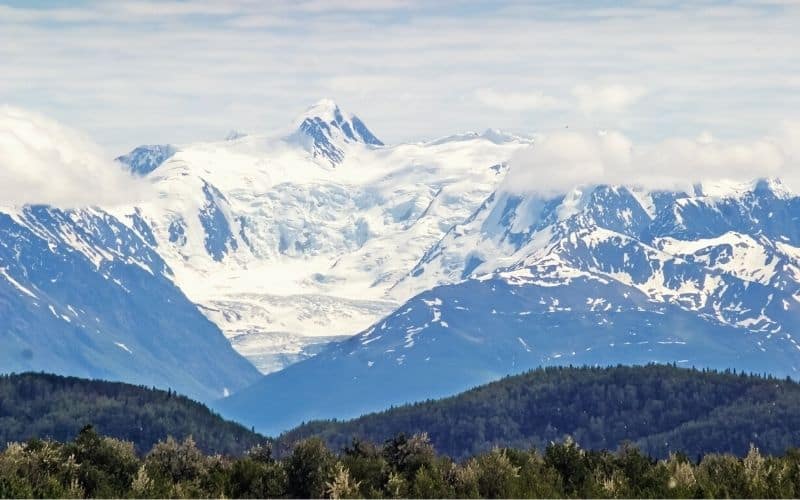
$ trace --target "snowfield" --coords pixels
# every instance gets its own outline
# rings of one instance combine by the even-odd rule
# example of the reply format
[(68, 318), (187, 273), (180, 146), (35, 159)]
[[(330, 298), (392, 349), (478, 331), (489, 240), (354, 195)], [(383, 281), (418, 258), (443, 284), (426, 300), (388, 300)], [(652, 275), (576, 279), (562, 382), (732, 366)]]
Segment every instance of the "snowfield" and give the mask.
[(171, 387), (207, 400), (227, 396), (219, 406), (226, 414), (272, 432), (315, 418), (340, 418), (415, 400), (444, 396), (542, 364), (604, 364), (661, 362), (799, 376), (800, 354), (800, 199), (777, 179), (705, 182), (677, 190), (651, 190), (625, 185), (578, 185), (560, 193), (543, 194), (534, 186), (508, 186), (518, 153), (537, 146), (536, 140), (493, 131), (457, 135), (419, 144), (384, 145), (359, 119), (323, 99), (284, 131), (263, 135), (231, 134), (226, 140), (192, 144), (142, 146), (117, 159), (156, 193), (145, 201), (121, 206), (63, 210), (41, 205), (0, 208), (0, 312), (7, 335), (0, 354), (7, 371), (43, 370)]
[(176, 283), (227, 336), (234, 347), (267, 374), (314, 355), (327, 342), (362, 332), (421, 292), (443, 285), (498, 276), (511, 282), (557, 287), (585, 278), (608, 280), (641, 292), (655, 303), (670, 303), (736, 327), (773, 330), (779, 322), (770, 316), (771, 300), (755, 309), (738, 306), (737, 295), (752, 282), (788, 293), (787, 305), (800, 293), (799, 239), (786, 218), (793, 218), (797, 198), (777, 180), (742, 183), (719, 181), (689, 186), (683, 191), (649, 191), (633, 186), (579, 186), (560, 195), (511, 192), (503, 184), (510, 157), (535, 141), (494, 131), (461, 134), (419, 144), (384, 145), (357, 117), (341, 110), (331, 100), (321, 100), (284, 131), (266, 135), (238, 135), (220, 142), (141, 147), (124, 158), (135, 172), (143, 173), (161, 194), (156, 201), (122, 210), (117, 216), (128, 221), (136, 213), (151, 232), (158, 251), (171, 268)]
[[(159, 251), (174, 272), (176, 283), (262, 372), (271, 372), (307, 355), (306, 348), (323, 341), (359, 332), (422, 289), (392, 288), (449, 229), (469, 217), (504, 178), (506, 159), (532, 141), (492, 131), (445, 138), (426, 143), (383, 146), (356, 117), (342, 112), (332, 101), (322, 100), (297, 119), (295, 128), (269, 135), (250, 135), (220, 142), (153, 147), (155, 152), (172, 152), (164, 162), (146, 174), (161, 195), (156, 201), (136, 207), (153, 232)], [(149, 170), (153, 156), (140, 154), (147, 164), (135, 171)], [(117, 213), (123, 219), (136, 209), (130, 208)], [(367, 140), (346, 132), (360, 129)]]

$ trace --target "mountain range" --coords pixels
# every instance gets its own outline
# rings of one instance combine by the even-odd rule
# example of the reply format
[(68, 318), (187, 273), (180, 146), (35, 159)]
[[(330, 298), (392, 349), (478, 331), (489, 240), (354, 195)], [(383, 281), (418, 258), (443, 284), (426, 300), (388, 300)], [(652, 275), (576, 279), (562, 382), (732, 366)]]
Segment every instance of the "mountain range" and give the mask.
[(171, 269), (156, 252), (148, 228), (135, 213), (129, 218), (117, 218), (102, 209), (82, 209), (64, 210), (43, 205), (0, 210), (0, 323), (2, 330), (0, 364), (5, 372), (41, 371), (92, 378), (116, 380), (173, 389), (204, 400), (218, 398), (254, 382), (259, 376), (257, 371), (234, 351), (216, 326), (208, 320), (174, 283)]
[(159, 196), (138, 206), (120, 209), (121, 218), (139, 213), (150, 229), (159, 253), (175, 272), (175, 282), (227, 336), (235, 348), (266, 374), (318, 352), (322, 344), (348, 336), (364, 329), (422, 289), (395, 291), (393, 287), (449, 229), (473, 213), (504, 177), (508, 157), (532, 141), (492, 131), (451, 137), (425, 143), (385, 146), (358, 117), (340, 109), (332, 100), (322, 100), (300, 115), (290, 128), (270, 134), (239, 135), (218, 142), (140, 147), (118, 159), (151, 182)]
[[(396, 286), (422, 281), (431, 286), (355, 337), (333, 344), (317, 356), (273, 374), (219, 404), (223, 413), (274, 433), (311, 419), (353, 417), (393, 405), (453, 394), (479, 384), (542, 365), (587, 365), (671, 363), (687, 367), (731, 368), (794, 377), (800, 364), (800, 346), (792, 335), (798, 329), (798, 257), (796, 225), (799, 201), (776, 181), (760, 181), (750, 185), (696, 186), (694, 191), (643, 193), (624, 186), (595, 186), (550, 199), (496, 192), (464, 223), (454, 226)], [(268, 394), (272, 405), (262, 404)], [(324, 377), (325, 385), (313, 383)]]
[(67, 210), (38, 205), (0, 209), (0, 295), (4, 327), (3, 371), (43, 370), (173, 388), (210, 402), (224, 415), (273, 434), (310, 419), (353, 417), (393, 405), (449, 395), (536, 366), (665, 363), (796, 376), (800, 355), (797, 336), (800, 278), (800, 198), (774, 178), (746, 182), (706, 182), (666, 191), (631, 185), (585, 185), (545, 195), (535, 186), (511, 186), (506, 176), (517, 153), (535, 147), (537, 139), (490, 130), (410, 144), (387, 146), (357, 117), (325, 99), (308, 109), (288, 129), (270, 134), (231, 134), (221, 141), (143, 146), (117, 159), (119, 164), (151, 185), (155, 195), (134, 205)]

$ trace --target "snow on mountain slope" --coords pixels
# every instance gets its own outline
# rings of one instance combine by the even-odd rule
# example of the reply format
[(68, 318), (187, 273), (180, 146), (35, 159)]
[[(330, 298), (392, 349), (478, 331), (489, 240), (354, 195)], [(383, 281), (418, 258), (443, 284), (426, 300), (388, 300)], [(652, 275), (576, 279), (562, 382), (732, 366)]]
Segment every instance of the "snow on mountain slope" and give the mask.
[[(695, 186), (691, 192), (643, 192), (626, 186), (593, 186), (577, 188), (566, 194), (550, 197), (514, 194), (501, 190), (492, 194), (475, 214), (462, 224), (453, 227), (395, 288), (415, 289), (453, 282), (502, 269), (530, 265), (557, 254), (569, 264), (586, 271), (615, 275), (628, 285), (636, 285), (647, 293), (667, 293), (674, 288), (664, 277), (664, 264), (668, 262), (676, 269), (689, 265), (785, 289), (796, 290), (799, 273), (796, 248), (800, 244), (796, 222), (800, 216), (800, 199), (792, 195), (777, 181), (760, 181), (752, 184), (728, 186), (724, 192), (718, 186), (711, 195), (699, 194), (704, 186)], [(660, 285), (647, 281), (660, 278)]]
[(335, 102), (329, 99), (324, 99), (309, 108), (295, 123), (296, 131), (289, 139), (299, 142), (311, 153), (314, 158), (323, 158), (335, 166), (344, 160), (345, 154), (342, 145), (353, 142), (383, 147), (383, 143), (376, 137), (357, 116), (342, 112)]
[(39, 371), (121, 381), (173, 389), (206, 401), (223, 396), (247, 385), (258, 377), (258, 372), (232, 349), (217, 327), (207, 320), (173, 283), (170, 269), (153, 247), (155, 241), (138, 213), (122, 221), (99, 209), (64, 210), (39, 205), (0, 209), (0, 360), (3, 372)]
[(540, 366), (565, 364), (584, 365), (643, 364), (653, 362), (722, 369), (730, 367), (779, 375), (797, 375), (793, 368), (800, 365), (800, 352), (790, 338), (767, 334), (747, 334), (669, 303), (653, 304), (646, 295), (612, 280), (572, 273), (568, 287), (508, 274), (481, 280), (472, 279), (423, 292), (356, 337), (332, 344), (316, 356), (270, 374), (252, 386), (215, 403), (215, 409), (225, 414), (272, 436), (312, 419), (348, 418), (410, 402), (449, 396), (483, 383)]
[[(465, 220), (502, 181), (507, 158), (531, 141), (495, 131), (427, 143), (386, 146), (355, 116), (343, 111), (330, 100), (322, 100), (297, 119), (294, 129), (271, 135), (249, 135), (225, 141), (182, 145), (146, 177), (160, 193), (158, 199), (138, 206), (157, 243), (159, 251), (173, 269), (176, 283), (262, 371), (270, 372), (311, 354), (319, 343), (358, 332), (422, 289), (402, 295), (388, 291), (450, 227)], [(114, 212), (123, 217), (133, 209)]]
[[(724, 369), (729, 368), (797, 377), (800, 372), (800, 303), (796, 220), (800, 213), (800, 200), (774, 180), (737, 185), (695, 186), (685, 192), (647, 192), (624, 186), (584, 186), (556, 196), (513, 194), (502, 188), (488, 197), (473, 215), (447, 232), (391, 291), (402, 295), (416, 289), (427, 289), (352, 339), (332, 344), (317, 356), (270, 375), (243, 391), (217, 403), (221, 412), (273, 434), (314, 418), (346, 418), (398, 404), (449, 395), (502, 376), (549, 364), (622, 364), (657, 362)], [(313, 383), (327, 373), (323, 389)], [(259, 403), (268, 397), (276, 412)]]
[(116, 158), (116, 160), (126, 166), (134, 174), (143, 176), (152, 171), (176, 153), (177, 149), (171, 145), (145, 145), (136, 148), (127, 154)]
[(436, 286), (496, 272), (521, 272), (540, 284), (560, 274), (568, 278), (551, 282), (551, 286), (569, 285), (569, 276), (576, 274), (602, 277), (638, 290), (657, 303), (671, 303), (731, 326), (775, 333), (796, 313), (788, 313), (800, 296), (800, 264), (796, 221), (800, 215), (800, 200), (777, 181), (760, 181), (753, 183), (712, 188), (696, 185), (691, 192), (640, 192), (624, 186), (592, 186), (547, 199), (532, 195), (515, 195), (500, 191), (492, 195), (468, 221), (451, 229), (395, 288), (415, 289)]

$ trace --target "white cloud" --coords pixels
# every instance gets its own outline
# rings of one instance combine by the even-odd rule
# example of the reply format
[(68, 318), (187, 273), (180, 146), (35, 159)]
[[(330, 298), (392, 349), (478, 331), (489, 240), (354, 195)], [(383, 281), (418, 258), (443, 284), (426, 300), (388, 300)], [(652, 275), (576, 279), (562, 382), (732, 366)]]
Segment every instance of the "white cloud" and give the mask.
[(139, 1), (118, 1), (113, 4), (111, 11), (120, 13), (124, 16), (160, 17), (165, 16), (180, 16), (203, 15), (209, 16), (220, 15), (231, 15), (236, 13), (243, 6), (232, 3), (222, 2), (193, 1), (189, 2), (183, 1)]
[(646, 185), (665, 186), (685, 184), (690, 181), (701, 181), (719, 179), (745, 181), (763, 177), (777, 177), (794, 178), (788, 156), (782, 146), (774, 140), (768, 138), (739, 142), (719, 142), (702, 135), (699, 139), (687, 139), (681, 138), (669, 139), (652, 146), (640, 148), (635, 157), (635, 166), (642, 168), (629, 173), (630, 178)]
[[(708, 128), (724, 137), (756, 136), (800, 107), (800, 88), (796, 52), (800, 42), (800, 10), (791, 4), (766, 6), (762, 2), (704, 3), (645, 2), (593, 3), (580, 8), (567, 8), (556, 2), (432, 2), (384, 0), (374, 2), (277, 0), (268, 2), (249, 0), (175, 2), (89, 0), (68, 5), (61, 1), (33, 8), (0, 6), (0, 32), (10, 43), (0, 43), (0, 101), (44, 112), (92, 134), (92, 138), (120, 154), (141, 143), (188, 142), (222, 136), (232, 127), (255, 131), (284, 127), (298, 112), (326, 94), (361, 116), (383, 140), (391, 143), (447, 135), (458, 131), (493, 127), (527, 133), (562, 126), (619, 128), (637, 138), (679, 134), (691, 137)], [(563, 104), (550, 113), (509, 113), (509, 105), (550, 105), (549, 95)], [(490, 107), (475, 96), (475, 89), (492, 89)], [(647, 90), (647, 97), (629, 102), (636, 87)], [(579, 97), (571, 93), (579, 83), (584, 112), (578, 110)], [(623, 84), (622, 93), (609, 84)]]
[(404, 8), (413, 6), (415, 2), (412, 0), (308, 0), (294, 3), (299, 9), (310, 12), (351, 11), (371, 11), (390, 10)]
[(562, 104), (558, 99), (538, 91), (522, 92), (505, 92), (497, 91), (491, 88), (483, 88), (475, 91), (475, 96), (479, 102), (486, 106), (506, 111), (542, 110), (547, 109), (559, 108)]
[(80, 133), (69, 129), (46, 117), (13, 107), (1, 106), (0, 111), (0, 199), (4, 205), (49, 204), (65, 208), (96, 205), (112, 206), (140, 200), (150, 194), (147, 183), (130, 175), (118, 164), (109, 160), (101, 149)]
[(669, 138), (653, 144), (635, 144), (620, 132), (604, 132), (596, 133), (560, 131), (542, 136), (534, 145), (516, 154), (510, 161), (510, 169), (502, 188), (512, 192), (532, 192), (550, 195), (564, 192), (578, 185), (607, 184), (635, 185), (653, 189), (682, 189), (696, 182), (725, 180), (730, 181), (751, 181), (758, 178), (780, 178), (792, 187), (800, 187), (799, 161), (796, 138), (800, 138), (800, 126), (787, 124), (778, 135), (748, 141), (722, 142), (714, 140), (710, 134), (704, 133), (695, 139)]
[(592, 85), (582, 84), (574, 87), (573, 94), (577, 100), (577, 104), (580, 110), (586, 113), (600, 112), (617, 113), (624, 111), (641, 98), (646, 93), (642, 86), (614, 84), (608, 85)]
[(559, 131), (541, 137), (530, 147), (514, 155), (510, 161), (510, 169), (503, 183), (504, 189), (516, 192), (537, 192), (550, 195), (567, 190), (574, 186), (587, 183), (597, 183), (609, 177), (612, 170), (622, 169), (631, 164), (632, 144), (624, 135), (615, 132), (598, 134), (593, 134), (571, 131)]
[(781, 146), (784, 152), (796, 168), (800, 169), (800, 121), (783, 121), (776, 139)]

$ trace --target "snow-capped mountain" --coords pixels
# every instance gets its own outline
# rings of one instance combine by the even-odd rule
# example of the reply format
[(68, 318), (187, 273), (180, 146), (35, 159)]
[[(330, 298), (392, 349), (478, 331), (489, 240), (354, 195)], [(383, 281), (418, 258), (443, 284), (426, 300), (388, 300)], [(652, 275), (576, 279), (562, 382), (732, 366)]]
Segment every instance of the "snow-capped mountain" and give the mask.
[(39, 371), (121, 381), (173, 389), (206, 401), (223, 396), (256, 380), (259, 372), (232, 349), (218, 328), (204, 317), (174, 284), (171, 271), (156, 251), (153, 237), (138, 211), (121, 220), (100, 209), (63, 210), (45, 206), (0, 209), (0, 364), (3, 372)]
[(306, 148), (314, 158), (320, 158), (328, 161), (333, 166), (342, 163), (345, 157), (344, 144), (357, 143), (376, 146), (384, 145), (366, 126), (357, 116), (343, 112), (331, 99), (323, 99), (308, 109), (296, 122), (296, 133), (291, 136)]
[[(682, 190), (656, 191), (621, 185), (586, 185), (553, 196), (507, 182), (508, 160), (535, 141), (494, 130), (450, 136), (428, 142), (385, 146), (358, 118), (325, 99), (304, 112), (288, 130), (273, 134), (232, 134), (218, 142), (140, 147), (117, 159), (156, 193), (133, 205), (64, 211), (42, 206), (0, 209), (0, 304), (5, 332), (2, 357), (6, 371), (39, 369), (171, 387), (206, 400), (240, 390), (218, 404), (221, 411), (270, 433), (311, 418), (352, 416), (389, 405), (444, 395), (540, 364), (665, 362), (796, 375), (800, 362), (798, 301), (800, 290), (800, 199), (776, 179), (745, 183), (702, 183)], [(270, 374), (244, 390), (259, 375), (234, 349)]]
[(116, 158), (116, 160), (126, 166), (132, 174), (143, 176), (151, 172), (164, 162), (171, 157), (178, 151), (175, 146), (167, 144), (165, 145), (144, 145), (136, 148), (127, 154)]
[(501, 191), (495, 194), (465, 223), (453, 227), (444, 238), (431, 249), (397, 287), (424, 280), (426, 288), (488, 273), (546, 266), (557, 261), (559, 269), (569, 268), (603, 275), (637, 288), (655, 300), (685, 302), (694, 309), (709, 305), (708, 296), (720, 287), (720, 283), (731, 279), (768, 285), (793, 295), (797, 292), (800, 271), (797, 260), (800, 241), (797, 225), (800, 215), (800, 200), (777, 180), (762, 180), (748, 184), (710, 184), (693, 186), (685, 192), (646, 192), (623, 186), (596, 186), (576, 189), (567, 194), (549, 198)]
[[(484, 382), (542, 364), (592, 364), (662, 362), (796, 375), (800, 363), (798, 336), (800, 284), (800, 199), (776, 179), (745, 183), (702, 183), (682, 190), (656, 191), (621, 185), (586, 185), (553, 196), (507, 182), (508, 160), (535, 141), (493, 130), (449, 136), (429, 142), (386, 146), (358, 118), (325, 99), (304, 112), (288, 130), (273, 134), (233, 134), (218, 142), (141, 147), (117, 159), (156, 193), (133, 205), (69, 211), (37, 206), (0, 210), (0, 296), (6, 333), (3, 355), (8, 370), (41, 369), (172, 387), (204, 399), (240, 391), (218, 403), (221, 412), (272, 433), (311, 418), (352, 416), (394, 404), (450, 394)], [(230, 346), (268, 373), (263, 379)]]
[[(313, 418), (345, 418), (407, 402), (448, 395), (508, 374), (547, 364), (599, 364), (667, 362), (685, 366), (724, 368), (797, 376), (800, 365), (800, 292), (800, 238), (798, 232), (800, 199), (775, 180), (763, 180), (748, 184), (702, 184), (680, 192), (649, 191), (623, 186), (587, 186), (554, 197), (498, 189), (465, 221), (452, 227), (393, 289), (399, 293), (427, 289), (355, 337), (331, 345), (315, 357), (269, 375), (255, 385), (217, 404), (221, 411), (272, 434)], [(325, 387), (313, 386), (325, 374)], [(269, 394), (270, 407), (261, 404)]]
[[(114, 210), (122, 218), (138, 210), (153, 235), (158, 251), (175, 273), (175, 282), (227, 336), (235, 347), (265, 372), (274, 371), (317, 352), (325, 342), (356, 334), (422, 289), (398, 294), (391, 289), (453, 225), (464, 221), (503, 180), (506, 159), (531, 141), (496, 131), (442, 139), (427, 143), (384, 146), (360, 119), (325, 99), (303, 113), (289, 130), (273, 134), (239, 136), (224, 141), (173, 146), (158, 166), (145, 176), (159, 193), (156, 199), (132, 208)], [(153, 155), (127, 155), (148, 160), (130, 167), (141, 172), (160, 159), (155, 153), (164, 150), (149, 148)]]

